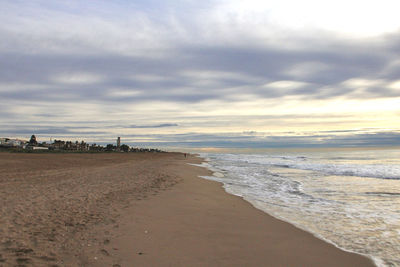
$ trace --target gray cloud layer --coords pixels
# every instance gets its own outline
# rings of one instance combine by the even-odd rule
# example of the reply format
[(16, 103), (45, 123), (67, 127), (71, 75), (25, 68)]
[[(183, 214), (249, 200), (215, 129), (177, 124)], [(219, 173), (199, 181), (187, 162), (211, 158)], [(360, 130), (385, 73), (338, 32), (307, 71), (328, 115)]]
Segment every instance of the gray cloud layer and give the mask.
[[(399, 66), (391, 67), (396, 55), (389, 52), (381, 53), (382, 48), (376, 48), (376, 53), (371, 53), (370, 49), (344, 55), (332, 49), (323, 53), (310, 51), (276, 51), (267, 49), (256, 51), (250, 47), (237, 48), (223, 47), (203, 48), (181, 47), (169, 55), (158, 59), (109, 55), (92, 55), (88, 56), (68, 55), (46, 55), (45, 49), (40, 55), (1, 53), (0, 68), (5, 71), (0, 72), (0, 79), (4, 89), (0, 91), (0, 97), (5, 100), (15, 101), (22, 99), (34, 101), (83, 101), (94, 100), (106, 102), (134, 102), (148, 100), (157, 100), (173, 102), (178, 101), (191, 103), (211, 99), (225, 99), (230, 101), (230, 95), (252, 94), (264, 98), (277, 98), (290, 95), (312, 98), (329, 98), (337, 96), (343, 96), (359, 98), (394, 97), (400, 96), (400, 90), (396, 88), (389, 88), (384, 85), (374, 85), (363, 87), (350, 87), (343, 84), (346, 80), (353, 78), (372, 80), (384, 80), (388, 85), (398, 79)], [(295, 88), (269, 87), (264, 84), (285, 80), (304, 83)], [(290, 68), (307, 68), (320, 65), (326, 66), (309, 73), (290, 73)], [(78, 73), (87, 74), (87, 79), (93, 81), (86, 81), (84, 76), (73, 78)], [(5, 40), (12, 40), (13, 36), (3, 36)], [(350, 50), (358, 50), (357, 45)], [(113, 94), (117, 89), (121, 94)], [(71, 77), (70, 82), (66, 77)]]

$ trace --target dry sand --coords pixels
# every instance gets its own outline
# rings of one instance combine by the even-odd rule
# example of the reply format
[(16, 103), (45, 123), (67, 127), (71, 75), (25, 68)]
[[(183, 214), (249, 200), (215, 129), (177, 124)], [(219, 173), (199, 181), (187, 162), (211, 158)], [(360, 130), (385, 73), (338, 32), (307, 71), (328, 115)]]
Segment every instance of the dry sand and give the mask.
[(220, 184), (196, 177), (209, 174), (208, 170), (185, 163), (201, 161), (191, 155), (187, 160), (179, 153), (47, 154), (22, 154), (0, 153), (0, 266), (214, 266), (374, 266), (370, 260), (362, 256), (342, 251), (287, 223), (277, 220), (253, 207), (242, 199), (225, 193)]

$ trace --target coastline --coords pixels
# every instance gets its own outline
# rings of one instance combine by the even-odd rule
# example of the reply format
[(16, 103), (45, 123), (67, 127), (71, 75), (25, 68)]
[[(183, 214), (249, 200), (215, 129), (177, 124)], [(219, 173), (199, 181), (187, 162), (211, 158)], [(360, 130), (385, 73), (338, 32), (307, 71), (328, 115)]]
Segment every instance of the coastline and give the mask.
[[(261, 211), (269, 216), (273, 217), (275, 219), (291, 225), (302, 231), (309, 233), (316, 238), (322, 241), (332, 245), (338, 249), (342, 250), (342, 251), (358, 255), (365, 257), (369, 259), (373, 262), (375, 266), (379, 267), (386, 266), (380, 258), (375, 258), (371, 256), (346, 249), (340, 246), (334, 242), (319, 235), (315, 233), (304, 227), (297, 225), (286, 219), (282, 217), (277, 216), (268, 212), (261, 207), (255, 202), (249, 199), (242, 195), (233, 192), (229, 192), (225, 187), (223, 182), (215, 181), (211, 179), (207, 178), (207, 176), (201, 176), (201, 178), (221, 184), (221, 186), (227, 194), (229, 194), (238, 197), (251, 204), (252, 207)], [(198, 165), (194, 165), (200, 167), (207, 168), (206, 166)], [(216, 173), (211, 174), (215, 175)]]
[[(1, 218), (7, 227), (5, 232), (0, 232), (2, 238), (0, 264), (6, 266), (17, 263), (38, 264), (45, 262), (65, 266), (83, 265), (88, 266), (274, 266), (375, 266), (369, 258), (341, 250), (290, 224), (275, 218), (256, 208), (242, 198), (227, 193), (218, 182), (211, 181), (198, 177), (210, 175), (210, 170), (188, 164), (200, 164), (203, 160), (192, 155), (186, 159), (179, 153), (115, 155), (68, 155), (54, 156), (53, 163), (47, 167), (36, 164), (22, 172), (16, 169), (0, 176), (4, 191), (0, 191), (0, 199), (8, 205), (1, 212), (17, 210), (16, 216)], [(27, 155), (25, 160), (39, 163), (51, 159), (41, 155)], [(40, 215), (48, 214), (48, 228), (40, 227), (41, 233), (37, 233)], [(27, 199), (23, 204), (22, 199), (7, 199), (12, 188)], [(24, 217), (24, 213), (33, 199), (36, 204), (35, 210)], [(19, 166), (20, 155), (9, 160), (8, 166)], [(81, 220), (65, 224), (77, 215)], [(65, 195), (66, 189), (75, 190), (69, 195)], [(16, 174), (24, 173), (26, 177), (20, 178)], [(49, 197), (53, 206), (48, 209)], [(66, 237), (74, 239), (69, 244)], [(36, 177), (35, 184), (30, 177)], [(55, 198), (64, 202), (54, 202)]]
[[(120, 246), (116, 253), (121, 260), (123, 266), (129, 263), (139, 266), (375, 266), (371, 259), (361, 255), (342, 250), (289, 223), (277, 219), (256, 208), (248, 202), (241, 198), (225, 192), (220, 183), (198, 177), (212, 173), (203, 167), (189, 165), (189, 168), (181, 169), (182, 182), (158, 196), (131, 208), (130, 217), (126, 217), (121, 229), (124, 234), (115, 239)], [(204, 159), (191, 157), (189, 164), (200, 164)], [(135, 215), (140, 214), (139, 218)]]

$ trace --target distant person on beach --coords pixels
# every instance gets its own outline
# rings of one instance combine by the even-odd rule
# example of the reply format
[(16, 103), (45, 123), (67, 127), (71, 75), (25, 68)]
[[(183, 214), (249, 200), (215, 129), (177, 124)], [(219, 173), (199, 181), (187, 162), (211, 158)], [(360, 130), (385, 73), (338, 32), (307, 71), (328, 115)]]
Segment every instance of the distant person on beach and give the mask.
[(187, 156), (187, 154), (185, 152), (184, 155), (185, 159)]

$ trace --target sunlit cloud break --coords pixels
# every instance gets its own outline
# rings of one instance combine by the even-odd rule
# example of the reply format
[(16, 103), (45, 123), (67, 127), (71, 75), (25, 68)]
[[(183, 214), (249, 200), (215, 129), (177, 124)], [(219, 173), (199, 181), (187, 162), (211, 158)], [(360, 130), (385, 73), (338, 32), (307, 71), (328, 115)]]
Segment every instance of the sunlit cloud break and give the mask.
[(130, 128), (159, 128), (170, 127), (174, 127), (178, 126), (178, 124), (170, 123), (166, 123), (166, 124), (150, 125), (131, 125), (127, 127)]

